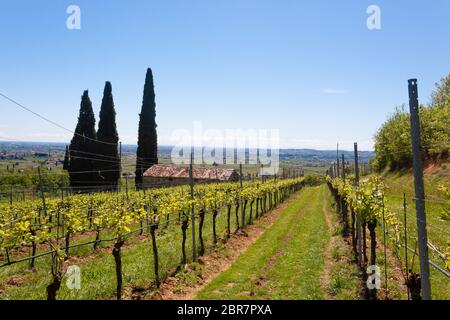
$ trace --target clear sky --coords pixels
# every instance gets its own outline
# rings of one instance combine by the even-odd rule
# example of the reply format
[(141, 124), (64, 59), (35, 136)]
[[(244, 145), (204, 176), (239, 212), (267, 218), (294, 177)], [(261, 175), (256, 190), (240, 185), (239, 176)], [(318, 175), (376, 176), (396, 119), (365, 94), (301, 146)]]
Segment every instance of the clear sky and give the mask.
[[(116, 108), (118, 132), (123, 143), (136, 143), (138, 119), (146, 68), (152, 67), (155, 80), (159, 142), (166, 145), (173, 131), (179, 128), (192, 129), (194, 120), (201, 120), (206, 128), (229, 129), (246, 128), (279, 129), (282, 147), (311, 147), (321, 149), (334, 148), (338, 140), (345, 149), (357, 140), (363, 149), (372, 149), (372, 136), (395, 106), (407, 102), (407, 78), (418, 78), (420, 100), (427, 103), (435, 82), (450, 72), (450, 0), (419, 1), (415, 0), (380, 1), (350, 0), (308, 1), (290, 0), (152, 0), (112, 1), (52, 0), (42, 1), (2, 0), (0, 8), (0, 92), (70, 129), (75, 128), (82, 91), (88, 88), (97, 119), (105, 80), (111, 81)], [(69, 141), (72, 135), (22, 110), (0, 97), (0, 138), (41, 141)], [(70, 30), (66, 28), (67, 8), (72, 3), (81, 8), (81, 30)], [(381, 8), (381, 30), (368, 30), (366, 8), (373, 3)]]

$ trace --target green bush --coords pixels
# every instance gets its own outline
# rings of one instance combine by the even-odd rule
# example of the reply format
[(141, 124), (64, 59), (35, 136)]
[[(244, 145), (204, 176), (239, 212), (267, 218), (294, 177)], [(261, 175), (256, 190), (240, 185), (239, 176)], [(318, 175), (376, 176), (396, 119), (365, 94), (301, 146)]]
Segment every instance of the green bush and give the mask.
[[(422, 142), (425, 160), (448, 159), (450, 148), (450, 74), (435, 85), (436, 89), (432, 95), (432, 102), (427, 106), (421, 105), (419, 111), (420, 115)], [(379, 171), (386, 169), (395, 170), (411, 167), (412, 163), (412, 157), (409, 113), (405, 109), (405, 105), (397, 107), (395, 111), (381, 127), (375, 135), (375, 156), (372, 162), (374, 168)]]

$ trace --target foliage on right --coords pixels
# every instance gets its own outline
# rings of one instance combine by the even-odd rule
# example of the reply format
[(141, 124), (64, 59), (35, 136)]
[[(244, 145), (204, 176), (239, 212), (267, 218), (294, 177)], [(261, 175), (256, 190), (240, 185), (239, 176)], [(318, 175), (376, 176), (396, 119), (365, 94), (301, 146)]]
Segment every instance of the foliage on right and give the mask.
[[(450, 73), (436, 84), (436, 88), (431, 97), (431, 102), (427, 105), (420, 105), (420, 111), (421, 131), (423, 150), (425, 160), (448, 160), (450, 149)], [(409, 113), (405, 109), (405, 105), (397, 107), (395, 111), (381, 127), (375, 135), (375, 156), (372, 161), (373, 166), (376, 170), (381, 171), (386, 169), (393, 170), (397, 170), (407, 168), (412, 165), (412, 156)]]

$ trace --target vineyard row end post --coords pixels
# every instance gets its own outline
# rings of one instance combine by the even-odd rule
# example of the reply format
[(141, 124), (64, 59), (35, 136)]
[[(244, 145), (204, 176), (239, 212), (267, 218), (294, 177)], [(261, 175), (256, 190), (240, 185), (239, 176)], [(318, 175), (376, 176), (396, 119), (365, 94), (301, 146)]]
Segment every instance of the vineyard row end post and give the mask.
[(47, 215), (47, 211), (46, 206), (45, 197), (43, 185), (43, 181), (41, 173), (41, 168), (39, 165), (38, 169), (39, 181), (40, 185), (40, 189), (41, 197), (43, 205), (44, 214)]
[[(360, 213), (357, 213), (356, 217), (357, 233), (357, 240), (358, 260), (359, 264), (362, 268), (363, 263), (362, 254), (362, 248), (361, 227), (361, 218)], [(354, 163), (355, 173), (355, 186), (358, 187), (359, 185), (359, 168), (358, 151), (358, 147), (356, 141), (354, 144), (354, 159), (355, 165)]]
[[(192, 234), (192, 239), (193, 257), (193, 261), (196, 262), (197, 258), (196, 240), (195, 227), (195, 214), (194, 205), (195, 204), (191, 203), (191, 214)], [(191, 201), (193, 201), (194, 197), (194, 189), (193, 168), (193, 152), (191, 152), (190, 158), (189, 175), (190, 193)]]
[(416, 213), (418, 236), (418, 243), (420, 266), (422, 297), (423, 300), (431, 300), (431, 286), (430, 281), (427, 239), (425, 203), (425, 197), (423, 175), (423, 165), (421, 143), (420, 123), (418, 98), (417, 79), (409, 79), (408, 82), (409, 100), (410, 112), (411, 138), (412, 145), (413, 163)]
[[(241, 219), (241, 227), (243, 228), (245, 224), (245, 213), (243, 203), (242, 194), (240, 197)], [(240, 174), (239, 172), (240, 185), (240, 189), (242, 192), (243, 186), (243, 178), (242, 163), (239, 164), (239, 168)]]

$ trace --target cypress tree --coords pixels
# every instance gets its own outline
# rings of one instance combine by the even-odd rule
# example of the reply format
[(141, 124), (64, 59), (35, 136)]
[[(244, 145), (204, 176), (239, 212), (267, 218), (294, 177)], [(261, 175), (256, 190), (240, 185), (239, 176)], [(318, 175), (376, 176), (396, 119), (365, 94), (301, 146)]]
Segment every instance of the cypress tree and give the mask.
[(98, 145), (96, 153), (102, 154), (96, 156), (95, 166), (97, 171), (97, 180), (99, 185), (109, 187), (112, 189), (116, 188), (120, 177), (120, 162), (118, 152), (118, 141), (119, 139), (116, 127), (116, 114), (114, 106), (111, 83), (108, 80), (105, 84), (102, 102), (100, 112), (99, 124), (97, 133)]
[(96, 144), (95, 118), (92, 107), (91, 101), (87, 90), (82, 94), (78, 121), (74, 135), (71, 141), (69, 149), (70, 162), (69, 163), (69, 174), (71, 187), (78, 191), (87, 192), (91, 188), (84, 188), (89, 186), (93, 187), (96, 183), (95, 178), (92, 172), (94, 169), (94, 164), (92, 158), (92, 154), (95, 150), (97, 143)]
[(64, 158), (63, 165), (63, 170), (69, 170), (69, 164), (70, 166), (69, 159), (69, 150), (68, 145), (66, 145)]
[(152, 71), (149, 67), (147, 70), (144, 88), (141, 112), (139, 116), (138, 142), (137, 153), (135, 177), (135, 185), (139, 188), (143, 181), (143, 173), (152, 165), (158, 163), (157, 152), (157, 137), (155, 116), (156, 118), (154, 85)]

